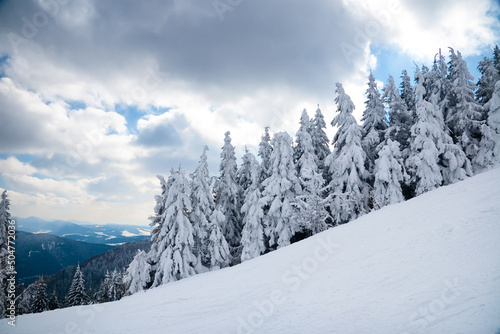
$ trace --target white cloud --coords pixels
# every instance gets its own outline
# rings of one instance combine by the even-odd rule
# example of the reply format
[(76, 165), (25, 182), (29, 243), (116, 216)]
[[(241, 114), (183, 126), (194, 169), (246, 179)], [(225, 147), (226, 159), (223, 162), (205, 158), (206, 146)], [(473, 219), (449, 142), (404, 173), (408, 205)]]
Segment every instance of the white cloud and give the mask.
[(21, 162), (15, 157), (10, 157), (5, 160), (0, 160), (0, 174), (19, 175), (31, 175), (37, 172), (37, 169), (28, 164)]

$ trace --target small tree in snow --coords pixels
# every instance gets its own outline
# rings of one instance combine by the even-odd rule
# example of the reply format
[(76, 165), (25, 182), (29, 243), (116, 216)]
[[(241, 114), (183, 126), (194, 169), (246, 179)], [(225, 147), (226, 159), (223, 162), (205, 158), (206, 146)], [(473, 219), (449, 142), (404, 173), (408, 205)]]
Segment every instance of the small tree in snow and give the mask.
[(330, 211), (335, 224), (339, 224), (346, 223), (360, 216), (369, 211), (368, 203), (369, 191), (369, 187), (363, 179), (365, 172), (365, 162), (366, 156), (361, 143), (362, 133), (362, 129), (351, 114), (355, 107), (350, 98), (345, 92), (341, 84), (337, 82), (336, 87), (337, 96), (335, 100), (339, 114), (333, 119), (332, 126), (337, 126), (338, 130), (333, 141), (334, 145), (334, 149), (326, 161), (331, 177), (331, 181), (329, 185), (330, 193), (328, 199)]
[(228, 266), (231, 262), (231, 256), (228, 244), (223, 234), (222, 234), (220, 226), (224, 223), (225, 217), (217, 207), (212, 213), (210, 217), (210, 224), (208, 227), (208, 235), (206, 239), (206, 244), (207, 254), (210, 265), (211, 270), (223, 268)]
[(242, 251), (241, 260), (243, 262), (259, 256), (264, 253), (266, 249), (264, 241), (264, 229), (263, 220), (264, 214), (262, 206), (263, 205), (260, 201), (261, 195), (259, 180), (260, 176), (260, 171), (259, 164), (252, 153), (246, 153), (246, 159), (249, 163), (250, 169), (250, 178), (251, 182), (248, 188), (245, 192), (243, 205), (241, 210), (244, 215), (243, 222), (242, 240), (241, 243), (243, 247)]
[(49, 305), (48, 303), (49, 309), (49, 310), (53, 310), (58, 309), (60, 308), (60, 304), (57, 296), (55, 291), (54, 289), (49, 299)]
[(374, 172), (373, 200), (375, 209), (379, 209), (387, 205), (395, 204), (404, 201), (401, 185), (405, 179), (405, 174), (403, 162), (399, 146), (399, 142), (388, 139), (379, 151), (379, 156), (375, 163)]
[(90, 303), (90, 299), (86, 293), (84, 284), (84, 280), (83, 275), (80, 269), (79, 264), (76, 269), (74, 277), (69, 291), (66, 297), (66, 304), (69, 306), (86, 305)]
[(34, 288), (34, 293), (30, 313), (40, 313), (49, 310), (49, 298), (46, 291), (47, 287), (43, 276), (37, 280), (34, 284), (35, 290)]

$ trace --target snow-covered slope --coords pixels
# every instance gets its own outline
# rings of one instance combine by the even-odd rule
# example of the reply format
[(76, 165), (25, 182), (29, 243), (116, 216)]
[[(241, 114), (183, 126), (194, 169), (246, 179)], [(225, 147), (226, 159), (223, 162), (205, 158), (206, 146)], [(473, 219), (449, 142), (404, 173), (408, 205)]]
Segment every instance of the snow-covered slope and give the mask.
[(77, 307), (18, 317), (14, 329), (4, 319), (0, 323), (0, 333), (419, 333), (500, 333), (500, 168), (450, 186), (441, 188), (404, 203), (383, 208), (348, 224), (332, 229), (301, 242), (231, 268), (200, 275), (128, 297), (116, 302), (91, 306)]

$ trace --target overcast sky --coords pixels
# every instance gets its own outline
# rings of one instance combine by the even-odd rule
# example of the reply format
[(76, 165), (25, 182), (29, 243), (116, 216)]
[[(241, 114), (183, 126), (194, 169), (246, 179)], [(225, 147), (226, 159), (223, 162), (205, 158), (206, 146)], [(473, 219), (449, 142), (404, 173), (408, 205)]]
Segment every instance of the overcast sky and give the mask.
[[(293, 136), (303, 107), (313, 114), (319, 103), (328, 125), (335, 115), (334, 84), (341, 81), (356, 105), (356, 118), (362, 114), (368, 71), (372, 70), (381, 87), (391, 73), (398, 84), (403, 68), (413, 75), (416, 63), (429, 65), (439, 48), (448, 56), (448, 45), (461, 51), (477, 81), (477, 63), (484, 56), (491, 56), (492, 45), (500, 40), (499, 5), (493, 0), (454, 0), (385, 1), (361, 0), (300, 1), (290, 0), (261, 0), (173, 1), (12, 0), (0, 2), (0, 188), (8, 190), (11, 200), (11, 214), (15, 216), (86, 221), (98, 223), (147, 224), (154, 206), (154, 195), (160, 192), (157, 174), (168, 176), (170, 168), (181, 166), (189, 173), (193, 171), (205, 144), (209, 146), (209, 165), (214, 175), (218, 172), (219, 156), (225, 131), (230, 131), (239, 159), (246, 145), (254, 154), (264, 127), (270, 126), (272, 132), (287, 131)], [(335, 132), (329, 125), (329, 136)]]

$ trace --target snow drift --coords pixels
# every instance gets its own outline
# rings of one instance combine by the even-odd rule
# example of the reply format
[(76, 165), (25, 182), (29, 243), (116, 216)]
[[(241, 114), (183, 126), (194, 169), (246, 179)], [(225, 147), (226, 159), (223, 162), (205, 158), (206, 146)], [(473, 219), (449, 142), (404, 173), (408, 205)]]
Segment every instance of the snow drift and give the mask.
[(386, 207), (346, 224), (237, 266), (196, 276), (127, 297), (117, 302), (69, 308), (17, 317), (15, 327), (8, 325), (8, 318), (0, 321), (0, 333), (420, 333), (498, 333), (500, 329), (500, 168), (447, 187), (443, 187), (406, 202)]

